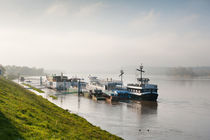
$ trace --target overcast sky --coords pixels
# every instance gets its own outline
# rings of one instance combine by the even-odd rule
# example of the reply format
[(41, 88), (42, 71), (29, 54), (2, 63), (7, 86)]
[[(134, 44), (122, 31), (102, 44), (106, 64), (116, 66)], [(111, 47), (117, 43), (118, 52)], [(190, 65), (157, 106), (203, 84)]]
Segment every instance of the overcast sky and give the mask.
[(41, 0), (0, 0), (0, 63), (4, 65), (21, 65), (41, 67), (48, 69), (62, 69), (70, 71), (76, 71), (82, 68), (89, 69), (89, 70), (98, 68), (103, 69), (115, 69), (126, 66), (144, 64), (148, 66), (210, 66), (210, 0), (153, 0), (135, 0)]

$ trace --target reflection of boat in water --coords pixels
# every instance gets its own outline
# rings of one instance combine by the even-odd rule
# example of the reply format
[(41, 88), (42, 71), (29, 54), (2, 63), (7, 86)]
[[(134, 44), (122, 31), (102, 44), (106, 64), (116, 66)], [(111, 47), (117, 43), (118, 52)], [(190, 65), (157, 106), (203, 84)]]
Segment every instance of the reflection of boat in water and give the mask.
[(149, 79), (147, 78), (142, 78), (142, 74), (144, 71), (143, 72), (143, 67), (141, 64), (140, 69), (136, 69), (139, 71), (140, 71), (140, 78), (137, 78), (138, 83), (134, 84), (129, 84), (127, 85), (127, 89), (130, 93), (131, 97), (131, 99), (136, 100), (143, 100), (152, 101), (156, 101), (158, 97), (157, 86), (158, 85), (150, 84), (149, 83)]
[(157, 114), (157, 111), (158, 103), (153, 101), (132, 101), (129, 103), (127, 103), (127, 107), (131, 108), (137, 111), (141, 111), (141, 114)]

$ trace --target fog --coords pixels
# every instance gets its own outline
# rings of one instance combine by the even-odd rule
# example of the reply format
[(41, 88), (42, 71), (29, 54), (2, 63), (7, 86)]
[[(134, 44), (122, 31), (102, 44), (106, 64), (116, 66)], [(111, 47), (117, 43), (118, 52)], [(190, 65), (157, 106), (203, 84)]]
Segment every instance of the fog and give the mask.
[(196, 1), (194, 0), (159, 1), (137, 1), (133, 0), (129, 1), (125, 0), (89, 0), (87, 1), (79, 0), (0, 0), (0, 64), (7, 65), (17, 65), (22, 66), (41, 67), (46, 69), (63, 70), (70, 72), (105, 70), (118, 70), (123, 67), (136, 66), (142, 63), (147, 66), (170, 66), (174, 67), (181, 66), (210, 66), (210, 39), (210, 28), (209, 24), (210, 20), (210, 2), (203, 0)]

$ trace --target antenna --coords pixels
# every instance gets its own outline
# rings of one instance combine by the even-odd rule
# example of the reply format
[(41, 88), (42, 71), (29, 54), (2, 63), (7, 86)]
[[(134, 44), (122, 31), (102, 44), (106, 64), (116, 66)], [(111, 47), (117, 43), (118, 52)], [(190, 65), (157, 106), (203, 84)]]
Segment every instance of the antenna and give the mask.
[(119, 77), (121, 77), (121, 83), (122, 83), (121, 87), (122, 89), (123, 81), (123, 77), (124, 71), (122, 70), (120, 70), (120, 74)]

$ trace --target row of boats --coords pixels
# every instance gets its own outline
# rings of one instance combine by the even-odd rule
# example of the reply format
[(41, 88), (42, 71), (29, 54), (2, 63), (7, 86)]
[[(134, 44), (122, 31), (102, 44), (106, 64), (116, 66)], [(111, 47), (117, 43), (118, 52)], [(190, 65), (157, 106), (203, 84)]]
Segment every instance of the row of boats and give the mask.
[(46, 77), (46, 87), (62, 91), (65, 91), (73, 93), (73, 92), (82, 93), (88, 93), (89, 96), (95, 99), (100, 100), (116, 101), (125, 100), (139, 100), (156, 101), (158, 97), (158, 89), (157, 85), (148, 83), (150, 82), (149, 78), (143, 78), (142, 75), (145, 71), (143, 70), (143, 66), (141, 65), (139, 69), (136, 70), (140, 72), (140, 77), (138, 78), (136, 83), (127, 84), (125, 87), (123, 84), (122, 77), (124, 73), (122, 69), (120, 74), (121, 80), (103, 79), (98, 79), (98, 77), (93, 76), (89, 76), (89, 82), (84, 82), (84, 79), (76, 78), (70, 78), (70, 79), (62, 74), (59, 76), (54, 75)]

